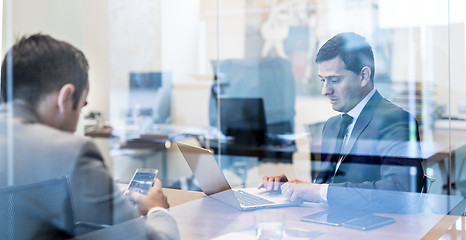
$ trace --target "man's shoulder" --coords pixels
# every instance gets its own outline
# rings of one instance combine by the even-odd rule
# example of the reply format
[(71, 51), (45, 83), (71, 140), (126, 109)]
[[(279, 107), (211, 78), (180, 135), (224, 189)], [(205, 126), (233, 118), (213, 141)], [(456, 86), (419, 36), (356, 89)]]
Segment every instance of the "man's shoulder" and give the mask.
[(383, 116), (402, 117), (407, 117), (412, 115), (407, 111), (389, 100), (385, 98), (383, 98), (379, 105), (377, 109), (378, 113), (379, 114)]
[[(71, 153), (79, 151), (86, 146), (91, 146), (95, 144), (88, 138), (75, 135), (72, 133), (67, 132), (57, 129), (51, 127), (40, 123), (26, 123), (19, 120), (15, 120), (13, 124), (13, 137), (15, 141), (19, 142), (24, 146), (31, 146), (31, 148), (36, 148), (34, 146), (40, 146), (44, 148), (54, 149), (54, 151), (59, 152), (65, 151)], [(6, 127), (6, 122), (0, 122), (0, 125), (5, 125)]]
[(373, 122), (378, 126), (386, 127), (395, 125), (402, 126), (407, 126), (411, 123), (417, 123), (415, 116), (399, 106), (384, 98), (380, 103), (376, 109), (373, 115)]
[(42, 125), (37, 128), (45, 128), (37, 132), (42, 132), (42, 136), (45, 141), (47, 135), (50, 139), (47, 145), (51, 148), (58, 152), (64, 152), (68, 153), (72, 156), (76, 156), (76, 157), (89, 154), (90, 152), (95, 153), (101, 155), (96, 145), (90, 138), (76, 135), (75, 134), (63, 131), (46, 126)]
[(334, 123), (338, 123), (339, 124), (341, 117), (341, 115), (337, 115), (330, 117), (326, 122), (325, 126), (326, 125), (329, 125)]
[(51, 137), (56, 140), (57, 143), (61, 143), (64, 144), (68, 143), (83, 144), (88, 141), (90, 141), (91, 140), (85, 137), (78, 136), (72, 133), (64, 131), (45, 125), (39, 123), (35, 123), (25, 127), (26, 132), (30, 131), (31, 135), (33, 133), (38, 135), (38, 137), (42, 136), (43, 137), (47, 137), (45, 136)]
[[(0, 120), (0, 131), (2, 134), (0, 137), (0, 149), (6, 147), (6, 142), (12, 143), (15, 162), (15, 172), (20, 173), (14, 175), (25, 175), (17, 178), (18, 183), (25, 183), (42, 181), (54, 177), (58, 177), (71, 174), (79, 162), (84, 160), (87, 161), (103, 160), (96, 145), (89, 139), (58, 130), (42, 124), (36, 123), (27, 123), (15, 120), (11, 126), (10, 124), (11, 133), (4, 132), (8, 126), (7, 122)], [(0, 162), (4, 161), (7, 159), (0, 157)], [(7, 141), (2, 143), (2, 139)]]

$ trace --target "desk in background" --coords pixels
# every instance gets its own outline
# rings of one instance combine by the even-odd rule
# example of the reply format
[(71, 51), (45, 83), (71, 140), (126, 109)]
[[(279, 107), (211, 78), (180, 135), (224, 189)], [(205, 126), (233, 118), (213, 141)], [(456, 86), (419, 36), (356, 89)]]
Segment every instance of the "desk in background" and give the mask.
[[(96, 138), (96, 143), (100, 143), (99, 148), (108, 149), (107, 151), (102, 151), (106, 159), (110, 159), (118, 157), (128, 157), (133, 163), (138, 162), (140, 168), (144, 168), (153, 167), (150, 161), (157, 160), (157, 168), (160, 168), (159, 176), (164, 183), (168, 183), (168, 164), (169, 157), (167, 151), (171, 146), (174, 141), (184, 140), (194, 136), (208, 136), (210, 129), (166, 124), (155, 124), (151, 127), (151, 131), (146, 133), (140, 133), (139, 128), (134, 125), (128, 125), (123, 128), (119, 127), (115, 128), (108, 127), (104, 129), (98, 129), (91, 127), (87, 127), (85, 135)], [(135, 170), (122, 169), (118, 171), (116, 166), (112, 167), (113, 162), (107, 162), (111, 168), (120, 173), (115, 175), (124, 181), (129, 181), (130, 177), (125, 172), (121, 172), (127, 170), (131, 172)]]
[(272, 144), (260, 146), (251, 146), (235, 144), (220, 141), (216, 140), (210, 140), (209, 144), (201, 143), (201, 146), (206, 147), (213, 150), (215, 154), (237, 156), (256, 157), (260, 159), (263, 158), (268, 158), (277, 159), (278, 162), (282, 158), (287, 158), (298, 150), (294, 144), (288, 144), (276, 145)]

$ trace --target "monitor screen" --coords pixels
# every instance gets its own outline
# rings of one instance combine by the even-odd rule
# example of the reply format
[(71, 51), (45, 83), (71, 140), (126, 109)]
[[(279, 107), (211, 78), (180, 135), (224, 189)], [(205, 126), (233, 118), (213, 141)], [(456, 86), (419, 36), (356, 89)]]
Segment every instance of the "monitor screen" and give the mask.
[(261, 145), (265, 143), (266, 135), (266, 122), (263, 102), (262, 98), (220, 98), (220, 127), (223, 134), (234, 137), (236, 143), (246, 144)]

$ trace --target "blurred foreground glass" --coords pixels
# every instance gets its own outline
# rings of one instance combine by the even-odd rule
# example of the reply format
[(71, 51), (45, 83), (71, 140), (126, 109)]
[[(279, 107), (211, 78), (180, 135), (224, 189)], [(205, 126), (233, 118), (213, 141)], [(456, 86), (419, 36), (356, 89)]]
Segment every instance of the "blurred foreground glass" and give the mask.
[(283, 238), (285, 227), (285, 215), (283, 211), (271, 210), (273, 211), (267, 210), (269, 211), (257, 211), (254, 216), (255, 217), (256, 237), (257, 240), (280, 240)]

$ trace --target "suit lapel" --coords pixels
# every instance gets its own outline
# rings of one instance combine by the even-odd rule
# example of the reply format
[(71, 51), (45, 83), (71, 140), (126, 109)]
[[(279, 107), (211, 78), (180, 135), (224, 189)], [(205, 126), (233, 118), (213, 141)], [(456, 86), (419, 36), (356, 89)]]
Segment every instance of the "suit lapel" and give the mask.
[(325, 134), (326, 138), (322, 138), (322, 145), (321, 153), (326, 155), (325, 159), (322, 159), (320, 170), (316, 179), (318, 183), (322, 183), (326, 182), (330, 174), (336, 163), (331, 160), (335, 155), (334, 151), (336, 144), (336, 138), (338, 134), (341, 116), (339, 116), (328, 120), (327, 124), (325, 127), (326, 132)]
[(350, 138), (348, 142), (342, 151), (342, 162), (345, 159), (352, 149), (353, 148), (356, 141), (364, 130), (372, 120), (374, 112), (382, 99), (382, 97), (377, 90), (374, 94), (363, 109), (361, 113), (357, 119), (352, 131)]

